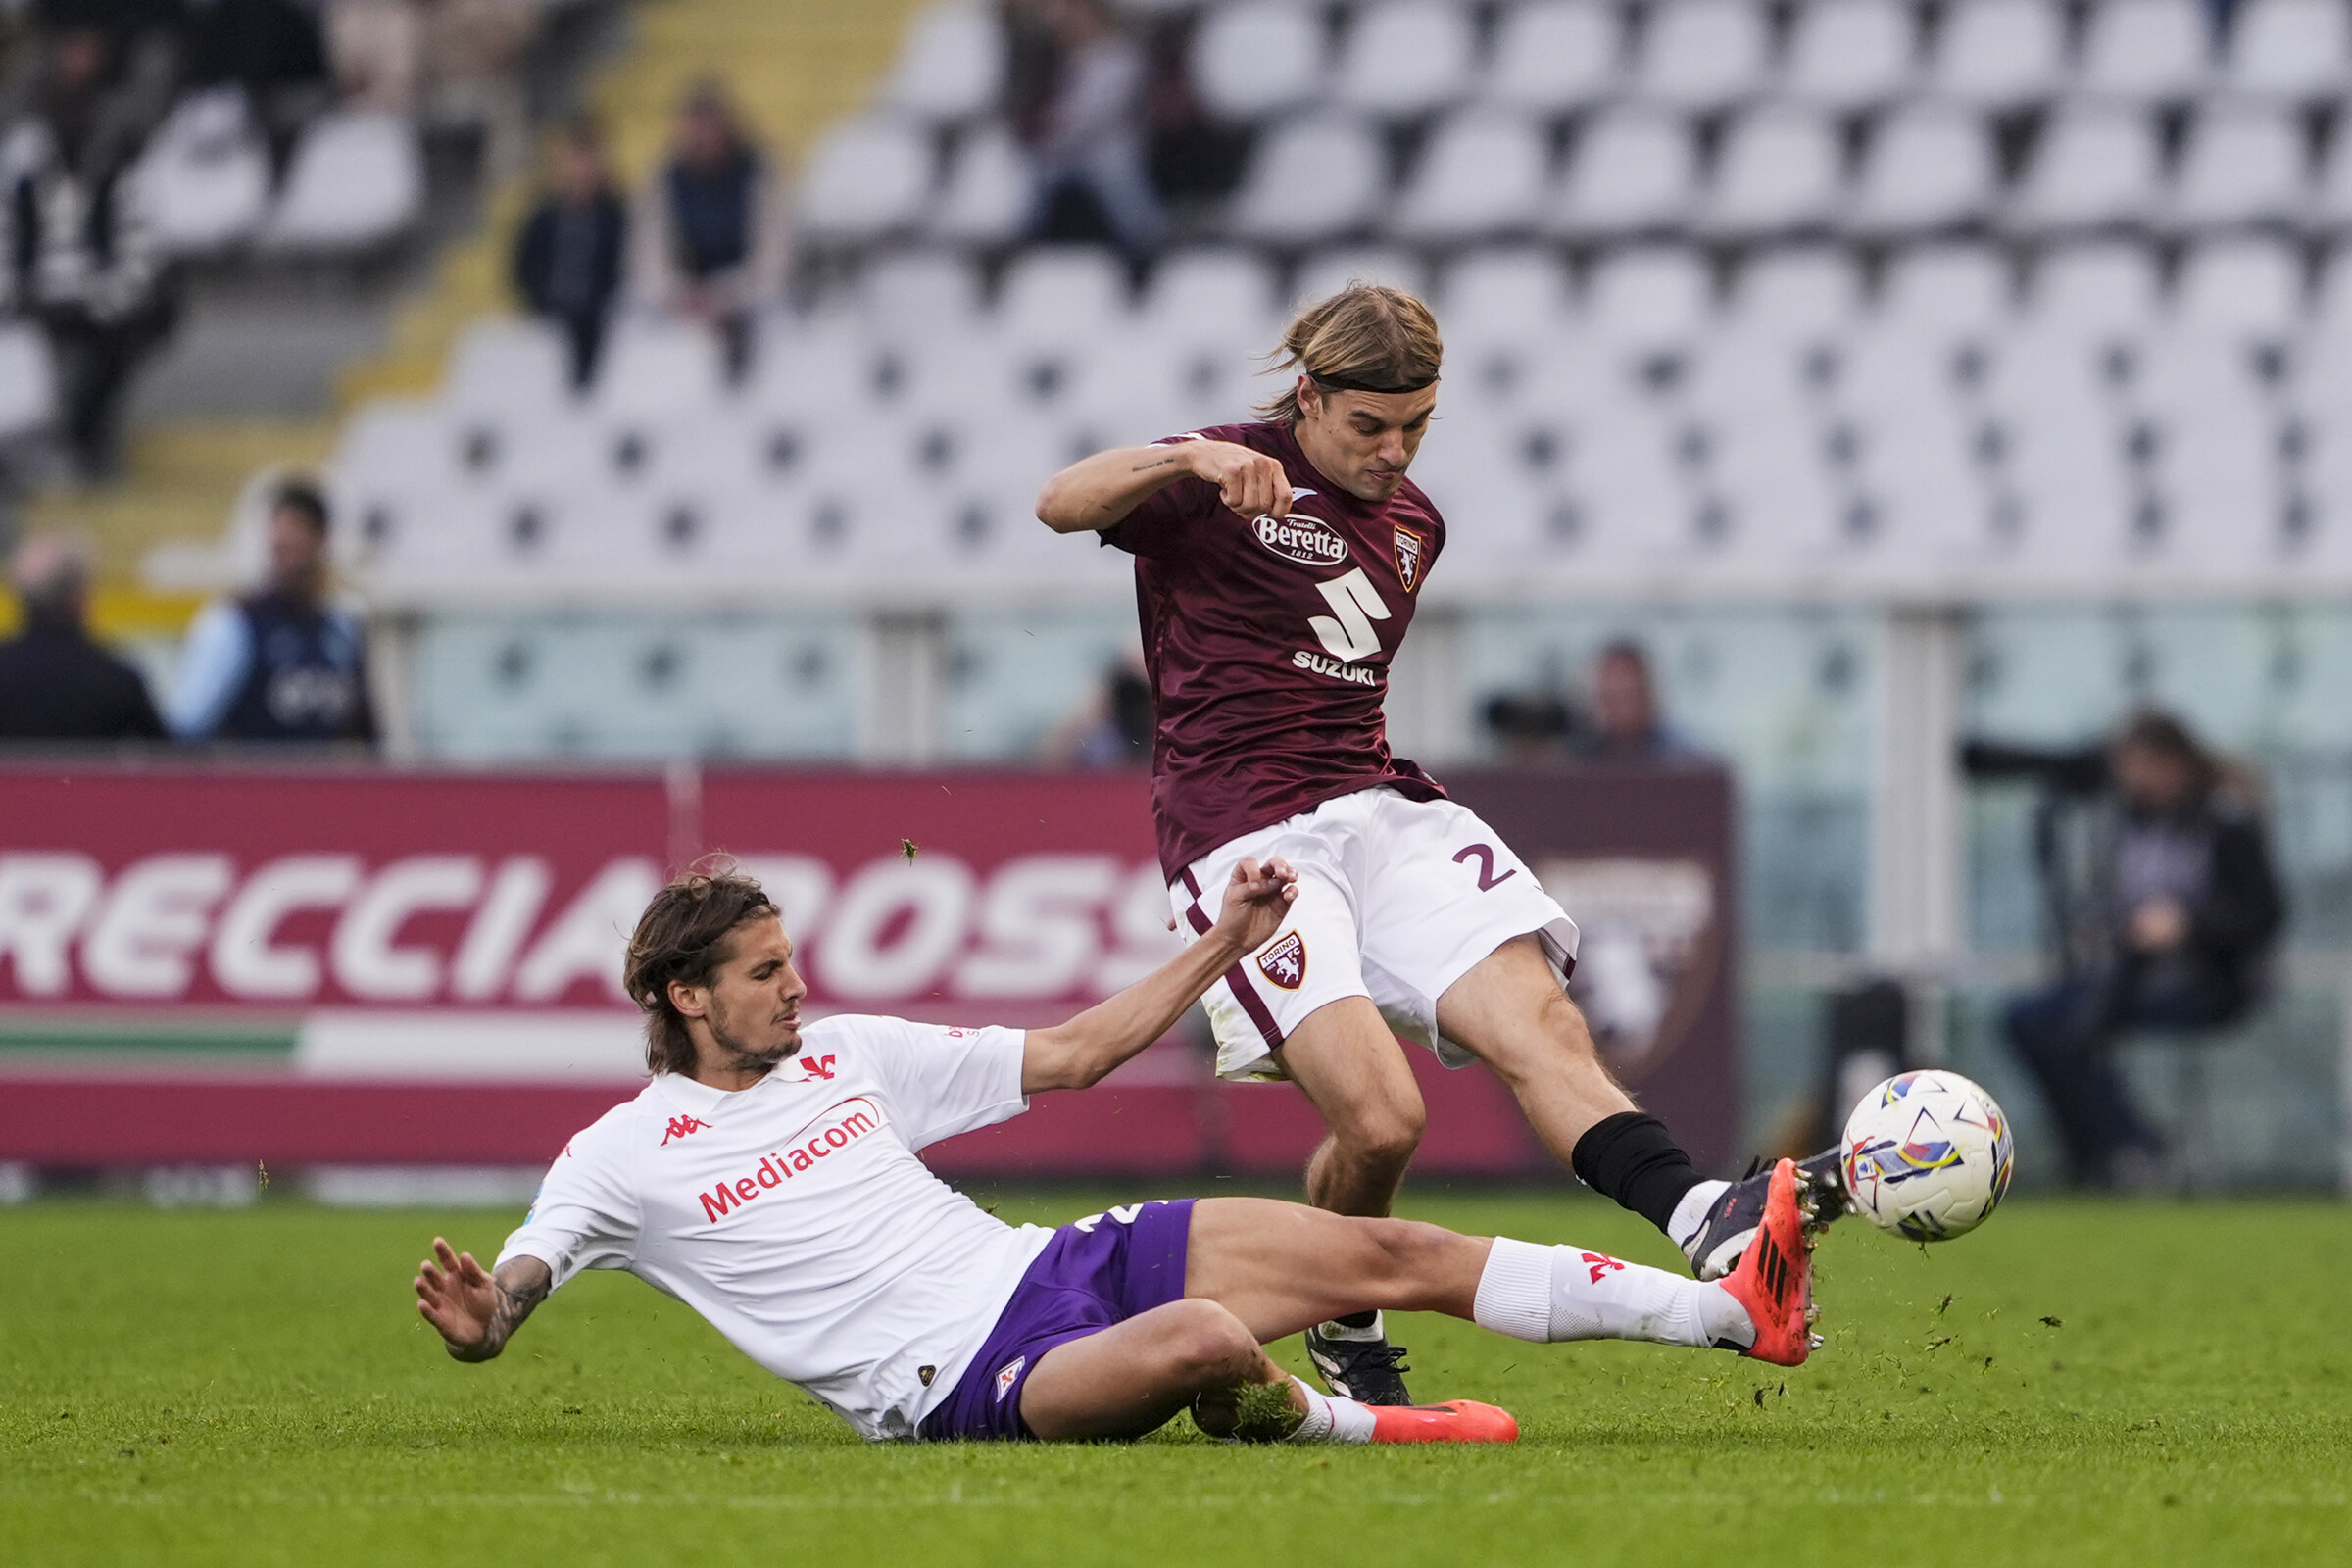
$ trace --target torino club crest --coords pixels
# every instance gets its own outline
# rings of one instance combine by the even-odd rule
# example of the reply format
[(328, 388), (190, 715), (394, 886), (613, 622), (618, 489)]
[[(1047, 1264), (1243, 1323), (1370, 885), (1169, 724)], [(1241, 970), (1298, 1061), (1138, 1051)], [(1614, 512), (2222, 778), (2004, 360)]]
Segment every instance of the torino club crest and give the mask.
[(1298, 932), (1292, 931), (1282, 935), (1256, 956), (1256, 964), (1269, 982), (1285, 991), (1295, 991), (1302, 984), (1307, 962), (1307, 955), (1303, 940)]
[(1416, 530), (1399, 525), (1395, 527), (1393, 536), (1395, 557), (1402, 586), (1409, 593), (1416, 589), (1421, 575), (1424, 553), (1424, 537)]
[(1581, 934), (1571, 988), (1613, 1070), (1626, 1073), (1647, 1072), (1672, 1055), (1703, 1012), (1724, 955), (1719, 891), (1707, 866), (1692, 859), (1630, 858), (1549, 858), (1537, 866), (1539, 879), (1572, 915)]

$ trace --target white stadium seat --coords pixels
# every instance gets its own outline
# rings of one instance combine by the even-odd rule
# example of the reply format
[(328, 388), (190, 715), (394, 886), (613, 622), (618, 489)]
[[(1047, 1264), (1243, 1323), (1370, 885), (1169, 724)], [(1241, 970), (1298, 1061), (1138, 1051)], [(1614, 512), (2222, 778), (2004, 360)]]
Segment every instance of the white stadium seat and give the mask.
[(1548, 196), (1549, 141), (1544, 126), (1521, 114), (1474, 109), (1456, 115), (1432, 130), (1412, 176), (1399, 196), (1392, 226), (1399, 235), (1428, 240), (1475, 239), (1529, 228)]
[(1012, 343), (1079, 346), (1118, 327), (1128, 315), (1128, 276), (1124, 262), (1113, 253), (1099, 248), (1066, 246), (1032, 250), (1013, 259), (1004, 275), (991, 324), (1001, 340)]
[(1236, 0), (1207, 15), (1199, 25), (1191, 50), (1192, 79), (1206, 108), (1214, 115), (1242, 121), (1308, 105), (1321, 96), (1327, 83), (1326, 41), (1322, 19), (1313, 9)]
[(1678, 247), (1644, 247), (1614, 253), (1595, 265), (1588, 281), (1580, 316), (1585, 328), (1599, 338), (1616, 344), (1654, 345), (1684, 341), (1700, 332), (1710, 316), (1711, 286), (1705, 263), (1696, 253)]
[(1902, 0), (1812, 0), (1798, 9), (1782, 80), (1783, 90), (1791, 96), (1844, 112), (1899, 98), (1910, 84), (1916, 69), (1916, 26), (1913, 8)]
[(1446, 270), (1439, 296), (1440, 323), (1448, 345), (1458, 340), (1508, 341), (1514, 337), (1544, 331), (1564, 318), (1569, 304), (1566, 273), (1556, 256), (1544, 250), (1493, 248), (1468, 253)]
[(35, 327), (24, 322), (0, 319), (0, 441), (20, 436), (46, 426), (54, 416), (56, 390), (55, 371), (45, 336)]
[(440, 391), (441, 406), (458, 416), (485, 415), (523, 408), (553, 408), (568, 400), (568, 350), (559, 329), (541, 318), (486, 317), (469, 323), (460, 338), (447, 365)]
[(716, 335), (698, 323), (623, 317), (610, 333), (590, 400), (593, 414), (601, 419), (615, 421), (689, 419), (704, 416), (719, 400), (723, 391), (721, 353)]
[(1253, 342), (1275, 308), (1275, 277), (1265, 259), (1251, 252), (1226, 249), (1189, 249), (1163, 255), (1153, 270), (1140, 315), (1159, 332), (1170, 335), (1233, 331)]
[(2301, 213), (2310, 194), (2302, 128), (2288, 109), (2273, 105), (2208, 105), (2196, 115), (2168, 206), (2169, 220), (2182, 228), (2197, 229), (2287, 220)]
[(2035, 269), (2028, 298), (2027, 319), (2034, 332), (2060, 342), (2086, 337), (2137, 337), (2151, 328), (2160, 306), (2160, 280), (2154, 257), (2143, 247), (2126, 241), (2077, 244), (2046, 252)]
[(1291, 292), (1294, 309), (1327, 297), (1356, 282), (1374, 283), (1402, 289), (1419, 297), (1427, 292), (1427, 270), (1424, 261), (1415, 253), (1382, 246), (1359, 246), (1329, 249), (1309, 256), (1298, 267)]
[(1715, 233), (1756, 237), (1818, 226), (1826, 221), (1841, 195), (1841, 155), (1838, 129), (1823, 111), (1794, 104), (1773, 104), (1743, 113), (1729, 126), (1713, 179), (1696, 215), (1698, 225)]
[(2059, 85), (2065, 41), (2064, 12), (2049, 0), (1968, 0), (1946, 8), (1928, 73), (1928, 89), (1955, 101), (1993, 110), (2008, 109), (2051, 95)]
[(991, 123), (970, 128), (963, 134), (951, 166), (947, 186), (929, 221), (929, 232), (934, 238), (964, 244), (1000, 244), (1017, 237), (1030, 211), (1034, 182), (1030, 162), (1004, 125)]
[(906, 30), (897, 60), (876, 95), (883, 106), (910, 115), (948, 120), (971, 118), (995, 108), (1002, 94), (1005, 51), (1002, 25), (993, 7), (966, 0), (952, 0), (924, 11)]
[(820, 241), (860, 244), (913, 229), (928, 207), (932, 196), (934, 152), (930, 133), (920, 124), (897, 117), (873, 117), (840, 122), (825, 132), (810, 155), (800, 188), (797, 218), (804, 234)]
[(2303, 316), (2304, 270), (2300, 254), (2291, 244), (2272, 239), (2245, 236), (2209, 240), (2192, 247), (2182, 259), (2173, 299), (2172, 320), (2182, 329), (2233, 336), (2282, 337), (2295, 330)]
[(1875, 235), (1928, 232), (1974, 220), (1991, 210), (1999, 195), (1992, 140), (1980, 116), (1966, 109), (1932, 102), (1900, 107), (1883, 119), (1875, 128), (1844, 220), (1854, 230)]
[(2311, 197), (2300, 217), (2305, 225), (2321, 230), (2340, 230), (2352, 227), (2352, 137), (2334, 137)]
[(2008, 217), (2015, 225), (2026, 230), (2059, 230), (2105, 227), (2144, 220), (2157, 199), (2159, 150), (2156, 124), (2146, 113), (2121, 106), (2072, 105), (2056, 110), (2043, 126), (2038, 144), (2010, 204)]
[(276, 251), (314, 254), (351, 253), (376, 248), (404, 233), (416, 220), (425, 195), (422, 157), (416, 130), (407, 118), (387, 112), (348, 110), (322, 115), (304, 131), (292, 158), (280, 195), (260, 236), (263, 244)]
[(1844, 250), (1826, 246), (1774, 249), (1750, 259), (1740, 273), (1729, 304), (1728, 326), (1734, 333), (1759, 340), (1795, 342), (1828, 338), (1850, 330), (1862, 316), (1860, 279), (1853, 260)]
[(1910, 248), (1890, 261), (1882, 284), (1876, 320), (1883, 329), (1910, 335), (1951, 335), (1983, 332), (1997, 326), (2010, 313), (2010, 286), (2005, 263), (1996, 251), (1977, 244), (1939, 244)]
[(1409, 117), (1427, 113), (1464, 96), (1471, 83), (1475, 38), (1471, 14), (1451, 0), (1382, 0), (1355, 11), (1334, 76), (1334, 97), (1343, 105), (1376, 116)]
[(1347, 118), (1316, 118), (1289, 122), (1262, 134), (1242, 186), (1232, 201), (1228, 221), (1235, 234), (1271, 243), (1308, 244), (1369, 225), (1383, 200), (1386, 183), (1386, 151), (1382, 136), (1371, 123)]
[(1606, 111), (1594, 117), (1580, 132), (1558, 196), (1544, 221), (1550, 231), (1572, 237), (1643, 232), (1672, 226), (1688, 215), (1696, 177), (1696, 146), (1689, 127), (1679, 115), (1646, 108), (1629, 107)]
[(2212, 75), (2214, 52), (2206, 9), (2195, 0), (2102, 0), (2091, 13), (2073, 88), (2079, 92), (2132, 101), (2158, 101), (2189, 97)]
[(860, 314), (868, 324), (891, 336), (954, 334), (967, 329), (981, 315), (980, 279), (973, 265), (958, 255), (934, 251), (902, 251), (871, 260), (858, 274), (858, 295)]
[(210, 253), (240, 243), (257, 231), (267, 212), (271, 180), (269, 154), (251, 122), (242, 91), (235, 88), (215, 88), (183, 98), (150, 137), (129, 175), (160, 249), (171, 255)]
[(1496, 28), (1481, 97), (1495, 104), (1548, 114), (1577, 109), (1610, 92), (1617, 81), (1623, 44), (1618, 8), (1601, 0), (1526, 0), (1504, 12)]
[(2230, 89), (2252, 95), (2290, 99), (2307, 99), (2341, 95), (2352, 69), (2352, 20), (2341, 0), (2243, 0), (2232, 24), (2225, 80)]
[(1767, 13), (1751, 0), (1663, 0), (1652, 8), (1628, 88), (1637, 96), (1684, 110), (1715, 109), (1760, 92), (1766, 85), (1770, 38)]

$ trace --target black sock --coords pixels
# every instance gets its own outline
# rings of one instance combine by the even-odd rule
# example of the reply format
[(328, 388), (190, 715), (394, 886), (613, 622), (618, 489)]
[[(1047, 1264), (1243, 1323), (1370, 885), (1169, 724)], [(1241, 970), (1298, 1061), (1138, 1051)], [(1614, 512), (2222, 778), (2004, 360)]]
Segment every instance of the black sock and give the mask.
[(1590, 1187), (1651, 1221), (1662, 1232), (1667, 1232), (1672, 1217), (1683, 1197), (1701, 1180), (1688, 1156), (1656, 1118), (1641, 1111), (1625, 1111), (1603, 1118), (1579, 1139), (1572, 1154), (1572, 1169)]
[(1356, 1329), (1367, 1329), (1373, 1327), (1379, 1316), (1378, 1308), (1360, 1312), (1341, 1315), (1331, 1320), (1347, 1327)]

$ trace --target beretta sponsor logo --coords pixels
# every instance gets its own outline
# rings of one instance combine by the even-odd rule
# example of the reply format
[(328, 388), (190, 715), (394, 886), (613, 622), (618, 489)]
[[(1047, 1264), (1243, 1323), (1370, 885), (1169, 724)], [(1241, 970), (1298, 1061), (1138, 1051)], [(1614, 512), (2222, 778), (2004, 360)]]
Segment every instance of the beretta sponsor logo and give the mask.
[(1259, 517), (1252, 526), (1259, 543), (1271, 553), (1298, 564), (1318, 566), (1335, 564), (1347, 559), (1349, 547), (1338, 533), (1321, 520), (1304, 514), (1293, 514), (1279, 518), (1269, 515)]

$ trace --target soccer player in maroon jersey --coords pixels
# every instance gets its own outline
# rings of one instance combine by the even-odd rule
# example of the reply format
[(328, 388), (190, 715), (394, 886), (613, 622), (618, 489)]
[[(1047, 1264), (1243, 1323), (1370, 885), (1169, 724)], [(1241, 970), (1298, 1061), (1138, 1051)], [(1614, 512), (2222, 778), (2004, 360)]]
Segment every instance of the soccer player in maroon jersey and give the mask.
[[(1221, 888), (1242, 859), (1282, 857), (1298, 869), (1300, 895), (1278, 934), (1227, 972), (1204, 999), (1225, 1077), (1288, 1077), (1307, 1095), (1329, 1130), (1305, 1172), (1310, 1202), (1345, 1215), (1386, 1215), (1421, 1134), (1426, 1110), (1396, 1036), (1426, 1042), (1449, 1067), (1481, 1059), (1512, 1090), (1538, 1136), (1587, 1183), (1660, 1226), (1705, 1279), (1731, 1270), (1762, 1217), (1768, 1180), (1704, 1181), (1659, 1120), (1641, 1111), (1609, 1073), (1563, 983), (1576, 956), (1577, 928), (1501, 838), (1386, 742), (1383, 707), (1389, 668), (1446, 538), (1446, 519), (1407, 474), (1437, 404), (1443, 342), (1428, 307), (1399, 289), (1358, 284), (1303, 310), (1284, 334), (1282, 367), (1297, 379), (1249, 422), (1094, 454), (1047, 482), (1037, 514), (1058, 533), (1092, 532), (1134, 557), (1144, 646), (1156, 701), (1152, 794), (1160, 856), (1180, 928), (1190, 941), (1211, 928), (1202, 891)], [(1407, 1403), (1402, 1360), (1377, 1314), (1356, 1314), (1308, 1331), (1309, 1356), (1334, 1390), (1368, 1403)], [(1810, 1214), (1826, 1220), (1836, 1183), (1834, 1154), (1802, 1162)]]

